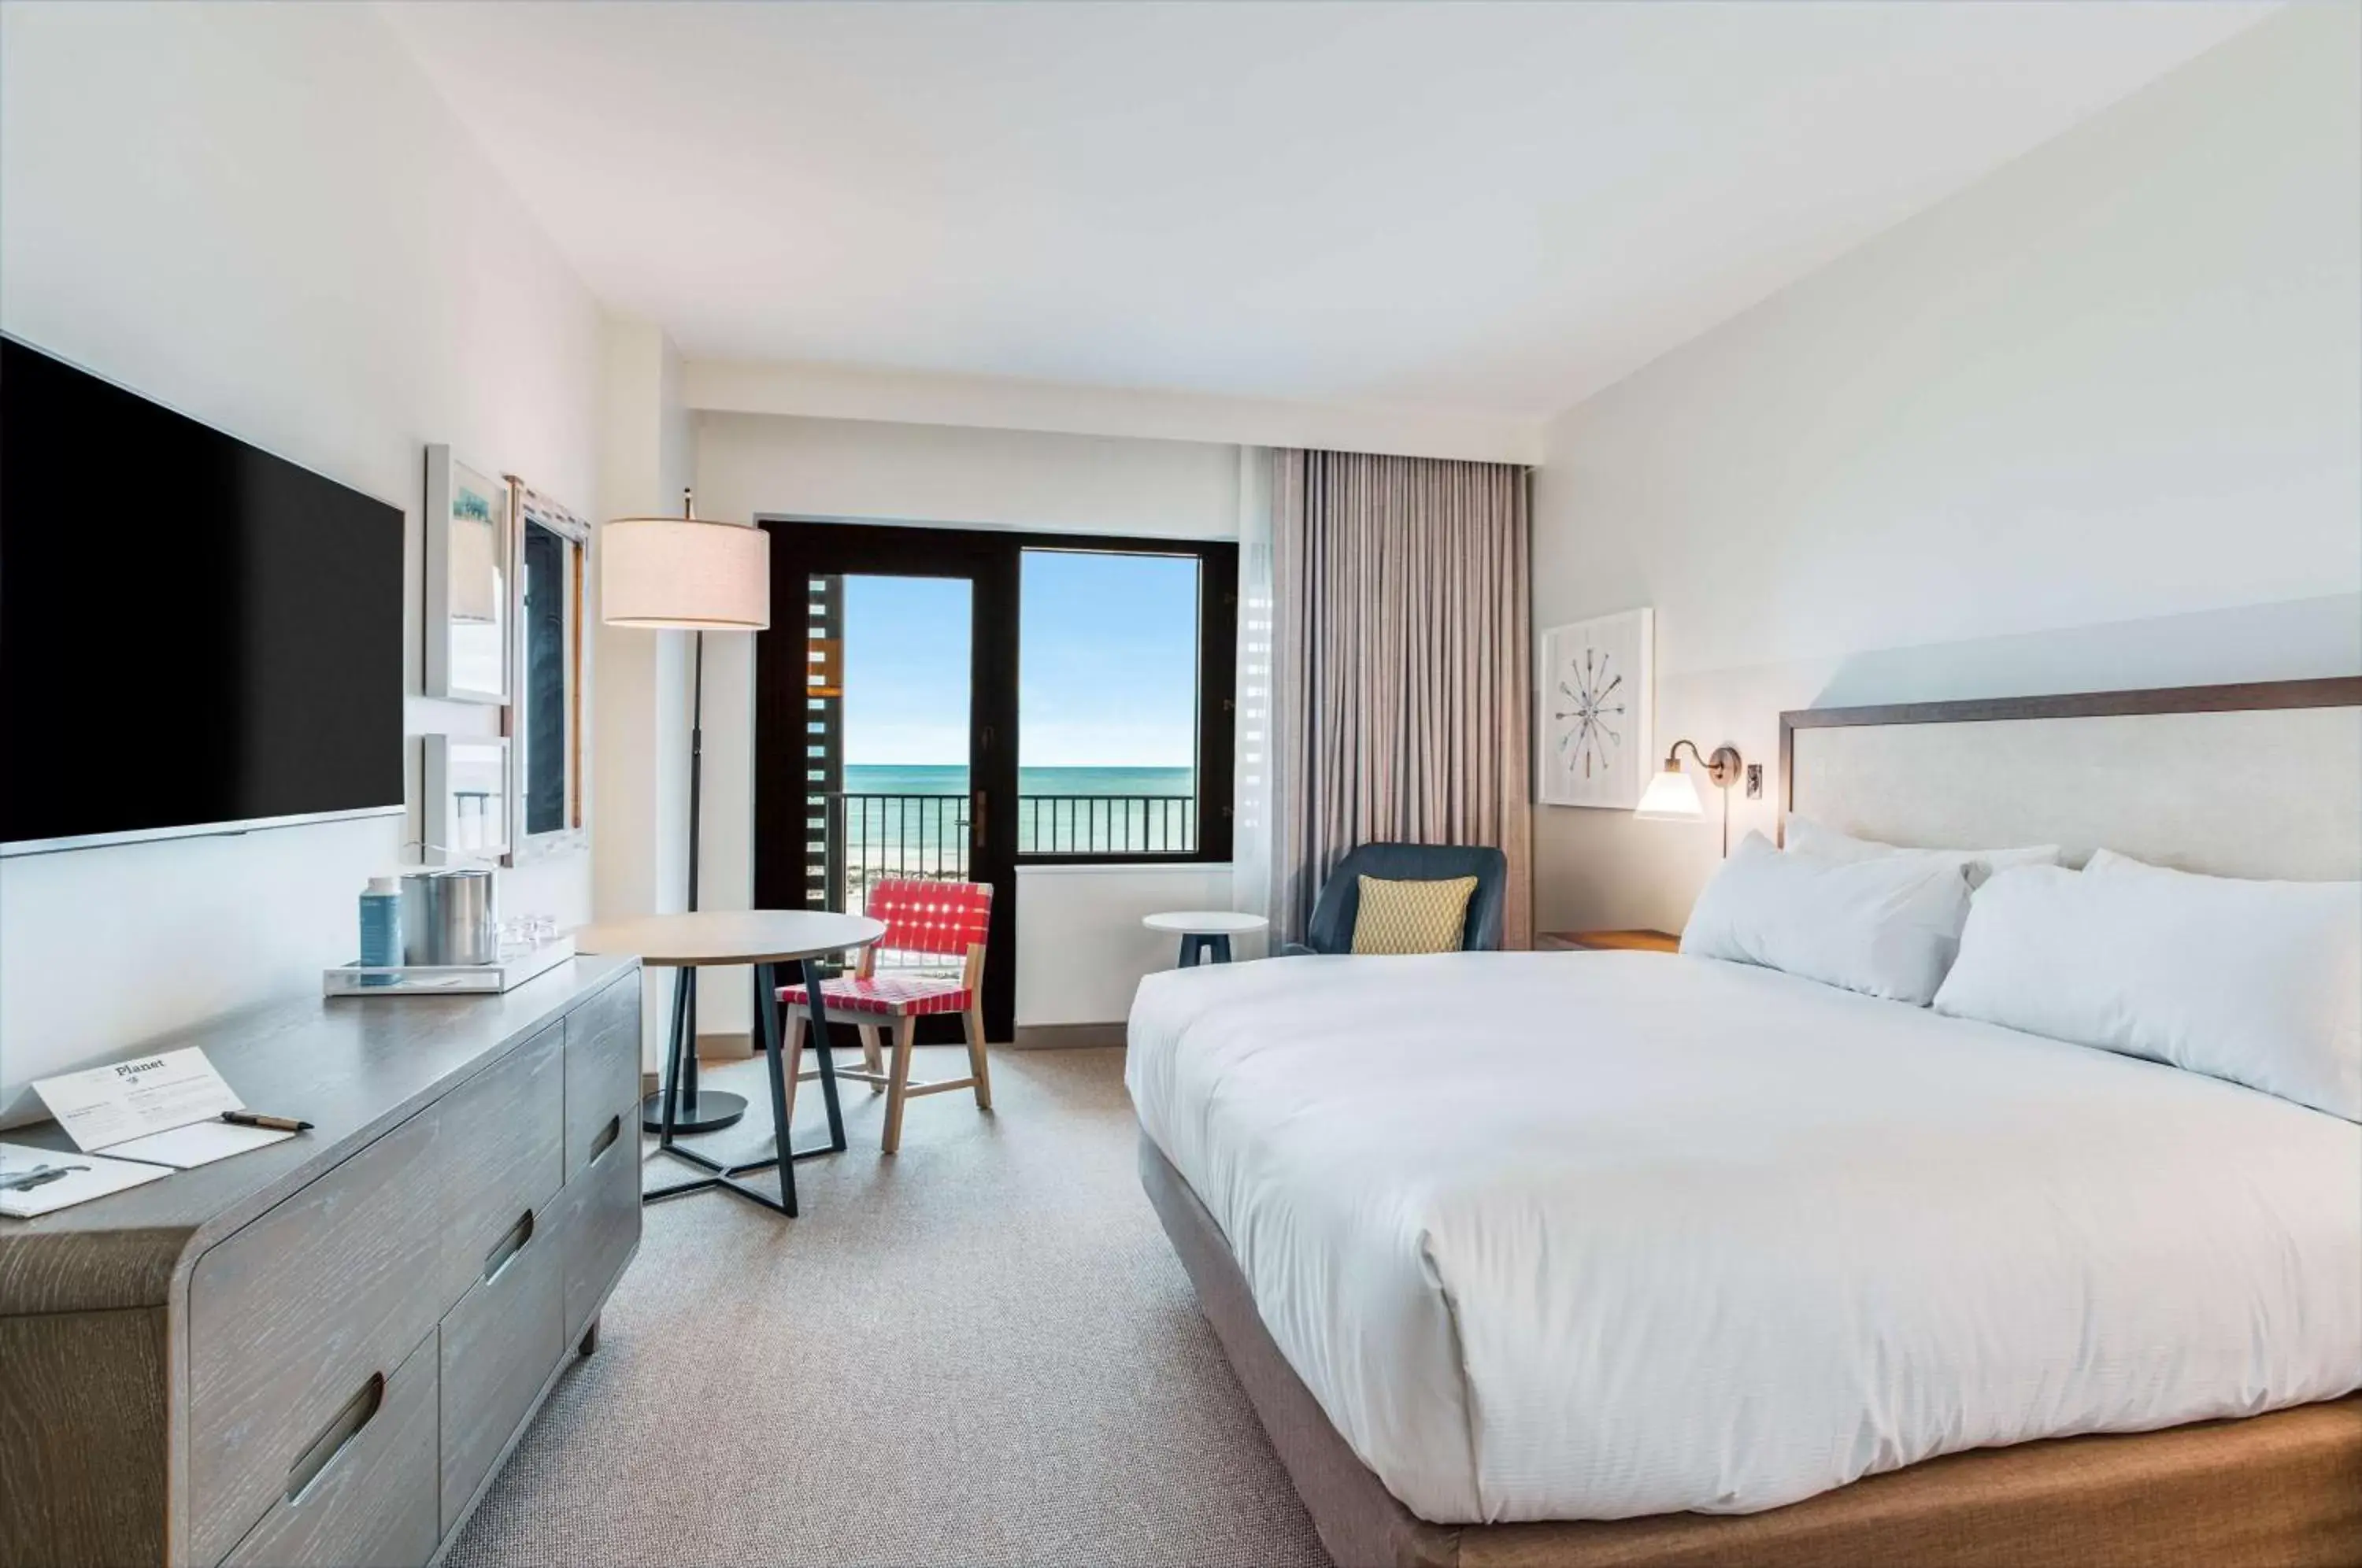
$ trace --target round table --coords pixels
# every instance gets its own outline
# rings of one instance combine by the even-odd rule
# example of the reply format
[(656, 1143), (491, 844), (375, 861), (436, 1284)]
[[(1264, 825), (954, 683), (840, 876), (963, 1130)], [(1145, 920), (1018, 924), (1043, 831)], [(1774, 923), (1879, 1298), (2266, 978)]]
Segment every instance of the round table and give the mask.
[(1179, 966), (1187, 968), (1201, 961), (1228, 962), (1231, 959), (1231, 940), (1232, 936), (1264, 931), (1269, 923), (1264, 916), (1237, 911), (1213, 911), (1156, 912), (1144, 917), (1142, 923), (1149, 929), (1180, 935)]
[[(659, 1150), (714, 1173), (709, 1177), (646, 1192), (650, 1200), (720, 1187), (789, 1215), (796, 1213), (791, 1161), (846, 1148), (824, 1018), (814, 1008), (810, 1042), (816, 1052), (831, 1136), (828, 1147), (798, 1153), (789, 1150), (785, 1076), (795, 1065), (782, 1065), (778, 967), (799, 964), (809, 995), (819, 996), (822, 979), (817, 960), (829, 955), (870, 945), (885, 934), (883, 923), (862, 916), (807, 911), (707, 911), (644, 916), (585, 927), (574, 933), (578, 953), (637, 955), (645, 966), (678, 968), (664, 1087), (643, 1103), (643, 1126), (659, 1134)], [(755, 967), (756, 1031), (769, 1067), (771, 1106), (778, 1153), (766, 1160), (724, 1164), (674, 1143), (677, 1138), (730, 1126), (747, 1110), (744, 1096), (699, 1088), (695, 1046), (697, 971), (701, 966), (740, 965)], [(778, 1200), (733, 1178), (776, 1165), (780, 1172)]]

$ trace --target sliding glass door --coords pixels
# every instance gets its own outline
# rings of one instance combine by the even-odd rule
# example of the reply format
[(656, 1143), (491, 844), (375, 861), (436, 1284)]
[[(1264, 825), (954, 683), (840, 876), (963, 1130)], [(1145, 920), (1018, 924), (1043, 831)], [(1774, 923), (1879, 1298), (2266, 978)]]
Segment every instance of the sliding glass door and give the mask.
[(779, 614), (757, 645), (756, 894), (762, 907), (857, 909), (880, 877), (916, 877), (989, 882), (996, 892), (984, 998), (990, 1036), (1006, 1041), (1014, 1024), (1018, 865), (1227, 860), (1229, 854), (1236, 560), (1234, 546), (766, 519), (772, 540), (773, 604), (800, 607), (802, 619)]

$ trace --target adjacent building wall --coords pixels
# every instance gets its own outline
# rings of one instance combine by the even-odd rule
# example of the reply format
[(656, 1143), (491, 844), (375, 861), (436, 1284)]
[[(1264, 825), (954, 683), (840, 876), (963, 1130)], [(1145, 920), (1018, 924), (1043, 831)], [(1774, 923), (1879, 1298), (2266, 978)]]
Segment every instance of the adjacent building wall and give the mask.
[[(2356, 673), (2362, 668), (2362, 10), (2293, 6), (1579, 406), (1553, 423), (1537, 487), (1537, 626), (1645, 603), (1657, 608), (1661, 746), (1683, 734), (1772, 764), (1780, 710), (1808, 705)], [(1678, 925), (1717, 857), (1715, 828), (1639, 822), (1620, 812), (1541, 808), (1535, 830), (1540, 926)], [(1737, 802), (1734, 832), (1773, 825), (1769, 800)]]
[[(493, 712), (418, 698), (422, 449), (439, 440), (488, 471), (514, 471), (589, 514), (597, 513), (598, 307), (370, 6), (36, 4), (10, 0), (0, 25), (0, 329), (405, 510), (409, 519), (408, 732), (491, 733)], [(353, 956), (357, 894), (417, 835), (417, 746), (411, 746), (410, 816), (0, 860), (0, 1105), (30, 1077), (120, 1054), (144, 1037), (275, 994), (317, 988), (321, 969)], [(590, 865), (577, 856), (504, 878), (504, 907), (579, 921), (590, 912)], [(169, 656), (96, 613), (90, 636), (131, 668), (146, 658), (158, 687), (126, 686), (124, 723), (136, 724), (139, 701), (169, 700)], [(110, 516), (104, 474), (94, 474), (89, 509), (56, 526), (139, 528), (160, 521)]]

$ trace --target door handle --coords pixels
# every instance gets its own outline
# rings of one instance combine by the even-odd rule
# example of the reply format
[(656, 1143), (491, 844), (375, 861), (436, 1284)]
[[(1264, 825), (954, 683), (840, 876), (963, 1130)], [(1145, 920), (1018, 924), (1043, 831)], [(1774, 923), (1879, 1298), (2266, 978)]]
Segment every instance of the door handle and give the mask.
[(497, 1277), (534, 1238), (536, 1221), (533, 1213), (527, 1210), (488, 1253), (480, 1275), (482, 1281), (489, 1283)]
[(980, 852), (985, 848), (987, 834), (988, 792), (980, 789), (973, 791), (971, 831), (971, 848)]
[(300, 1505), (314, 1485), (324, 1476), (337, 1459), (353, 1443), (382, 1406), (387, 1382), (384, 1373), (373, 1373), (362, 1387), (312, 1441), (291, 1466), (284, 1496), (290, 1506)]

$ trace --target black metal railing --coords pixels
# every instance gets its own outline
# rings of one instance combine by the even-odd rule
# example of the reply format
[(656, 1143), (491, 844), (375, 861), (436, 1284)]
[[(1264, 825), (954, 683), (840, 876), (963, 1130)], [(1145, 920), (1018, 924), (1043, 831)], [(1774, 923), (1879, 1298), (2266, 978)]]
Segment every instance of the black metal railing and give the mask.
[(1032, 855), (1131, 855), (1187, 854), (1197, 848), (1196, 800), (1189, 796), (1145, 796), (1025, 794), (1018, 799), (1019, 853)]
[[(807, 856), (820, 905), (857, 911), (865, 906), (868, 885), (889, 878), (960, 879), (967, 875), (971, 824), (971, 798), (963, 794), (888, 794), (847, 791), (814, 794)], [(1029, 856), (1166, 855), (1192, 853), (1198, 843), (1197, 802), (1192, 796), (1024, 795), (1017, 801), (1018, 852)]]

